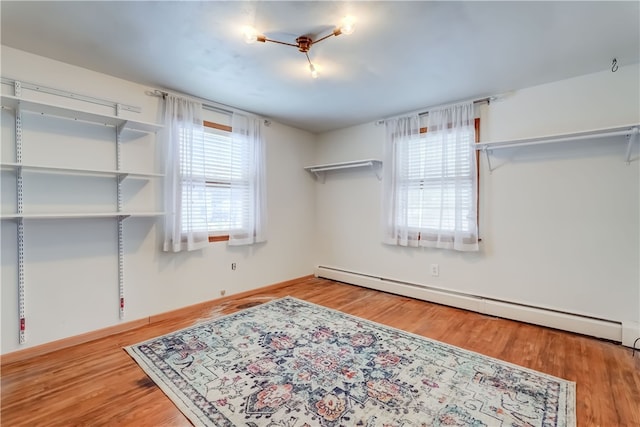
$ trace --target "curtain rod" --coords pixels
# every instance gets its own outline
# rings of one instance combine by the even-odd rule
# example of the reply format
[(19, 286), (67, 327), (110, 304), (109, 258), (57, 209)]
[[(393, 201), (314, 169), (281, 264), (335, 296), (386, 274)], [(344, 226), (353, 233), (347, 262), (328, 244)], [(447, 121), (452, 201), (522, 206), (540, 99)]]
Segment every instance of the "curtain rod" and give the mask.
[[(486, 103), (489, 104), (498, 98), (497, 96), (488, 96), (490, 97), (486, 97), (473, 100), (472, 103), (475, 105)], [(417, 114), (420, 116), (428, 115), (428, 111), (424, 111)], [(444, 104), (441, 106), (447, 105), (451, 105), (459, 103), (465, 101), (460, 101), (458, 102), (453, 102), (449, 104)], [(437, 106), (433, 107), (430, 108), (436, 108)]]
[[(231, 108), (233, 107), (215, 105), (211, 103), (212, 101), (201, 98), (191, 96), (187, 96), (180, 94), (176, 94), (176, 95), (189, 98), (202, 102), (203, 108), (208, 110), (222, 113), (227, 114), (232, 114), (234, 110), (226, 108)], [(146, 93), (151, 96), (161, 97), (161, 98), (165, 99), (170, 93), (166, 91), (156, 89), (153, 91), (147, 91)]]
[[(416, 114), (419, 116), (424, 116), (428, 115), (428, 111), (425, 111), (417, 113), (413, 112), (408, 112), (401, 114), (396, 115), (377, 120), (374, 122), (377, 127), (384, 124), (386, 120), (388, 120), (405, 116), (412, 114)], [(472, 100), (473, 104), (481, 104), (485, 103), (490, 104), (491, 101), (497, 100), (500, 96), (487, 96), (489, 97), (480, 98)], [(456, 101), (458, 102), (453, 102), (446, 104), (442, 104), (438, 106), (434, 106), (430, 107), (431, 109), (448, 105), (451, 105), (463, 102), (465, 101)]]
[[(212, 101), (202, 98), (180, 94), (174, 93), (175, 95), (183, 97), (192, 99), (202, 103), (202, 107), (203, 109), (220, 113), (231, 115), (236, 111), (251, 115), (260, 119), (263, 120), (264, 125), (268, 127), (272, 124), (270, 120), (256, 114), (237, 109), (234, 110), (233, 107), (228, 106), (223, 104), (215, 103)], [(156, 89), (152, 91), (146, 91), (145, 93), (150, 96), (160, 97), (164, 99), (171, 93), (166, 91)]]

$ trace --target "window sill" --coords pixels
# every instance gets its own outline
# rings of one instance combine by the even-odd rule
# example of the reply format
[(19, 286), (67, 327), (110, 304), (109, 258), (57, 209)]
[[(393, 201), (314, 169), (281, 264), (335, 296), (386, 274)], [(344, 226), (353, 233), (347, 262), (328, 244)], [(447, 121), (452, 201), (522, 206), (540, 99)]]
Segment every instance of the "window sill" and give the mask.
[(229, 235), (221, 235), (211, 236), (210, 234), (209, 238), (209, 242), (211, 243), (213, 242), (228, 241), (229, 239)]

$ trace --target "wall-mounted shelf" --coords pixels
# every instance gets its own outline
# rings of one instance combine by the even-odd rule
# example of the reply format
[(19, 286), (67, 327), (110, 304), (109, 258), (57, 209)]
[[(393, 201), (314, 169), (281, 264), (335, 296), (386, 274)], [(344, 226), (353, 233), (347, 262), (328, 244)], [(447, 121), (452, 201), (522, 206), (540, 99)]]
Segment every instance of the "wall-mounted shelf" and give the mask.
[(500, 141), (476, 143), (476, 149), (485, 153), (490, 172), (493, 170), (491, 166), (490, 155), (493, 150), (545, 144), (561, 143), (566, 142), (575, 142), (608, 137), (624, 136), (628, 140), (625, 158), (626, 164), (630, 163), (633, 144), (638, 141), (638, 137), (640, 130), (640, 124), (627, 125), (576, 132), (529, 138)]
[(127, 178), (125, 177), (138, 178), (159, 178), (164, 176), (163, 174), (153, 173), (146, 173), (134, 172), (111, 170), (83, 168), (72, 168), (42, 165), (9, 163), (0, 163), (0, 168), (4, 170), (16, 170), (21, 167), (23, 172), (70, 175), (95, 176), (116, 177)]
[(136, 131), (148, 133), (155, 133), (164, 126), (158, 124), (125, 119), (121, 117), (84, 111), (54, 104), (20, 98), (15, 96), (3, 95), (0, 98), (2, 108), (6, 108), (14, 110), (19, 108), (23, 112), (30, 112), (78, 121), (104, 125)]
[(381, 171), (382, 161), (375, 159), (366, 159), (364, 160), (344, 162), (310, 166), (303, 168), (313, 174), (316, 178), (320, 178), (322, 176), (324, 183), (325, 174), (329, 172), (348, 169), (363, 168), (370, 168), (375, 174), (379, 181), (382, 179)]
[(66, 213), (63, 212), (59, 213), (24, 213), (20, 214), (12, 213), (0, 215), (0, 219), (4, 220), (13, 219), (80, 219), (103, 218), (110, 218), (147, 217), (155, 217), (164, 215), (164, 212), (102, 212), (88, 213), (84, 212), (80, 213)]

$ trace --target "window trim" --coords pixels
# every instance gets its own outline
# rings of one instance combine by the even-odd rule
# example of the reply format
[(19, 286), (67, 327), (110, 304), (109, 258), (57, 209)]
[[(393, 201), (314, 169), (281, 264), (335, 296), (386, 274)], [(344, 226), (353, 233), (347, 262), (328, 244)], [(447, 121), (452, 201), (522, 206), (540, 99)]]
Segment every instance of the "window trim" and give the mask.
[[(232, 132), (232, 127), (230, 126), (217, 123), (205, 120), (203, 120), (203, 126), (206, 127), (224, 131)], [(225, 241), (228, 241), (230, 237), (229, 234), (217, 235), (209, 234), (208, 239), (210, 243)], [(207, 181), (206, 180), (205, 184), (220, 184), (219, 182)]]

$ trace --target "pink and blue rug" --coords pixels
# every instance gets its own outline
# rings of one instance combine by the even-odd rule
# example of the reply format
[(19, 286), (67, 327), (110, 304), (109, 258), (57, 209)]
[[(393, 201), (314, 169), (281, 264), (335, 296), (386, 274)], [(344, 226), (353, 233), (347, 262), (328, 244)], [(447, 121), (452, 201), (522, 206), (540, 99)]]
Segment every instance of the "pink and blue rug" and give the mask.
[(389, 427), (458, 426), (492, 426), (562, 427), (575, 426), (575, 383), (571, 382), (293, 298), (285, 297), (126, 348), (128, 352), (165, 393), (196, 426), (340, 427), (345, 426)]

